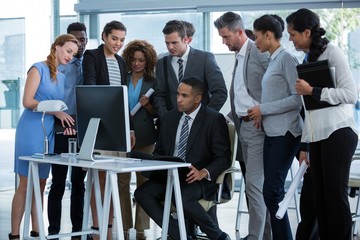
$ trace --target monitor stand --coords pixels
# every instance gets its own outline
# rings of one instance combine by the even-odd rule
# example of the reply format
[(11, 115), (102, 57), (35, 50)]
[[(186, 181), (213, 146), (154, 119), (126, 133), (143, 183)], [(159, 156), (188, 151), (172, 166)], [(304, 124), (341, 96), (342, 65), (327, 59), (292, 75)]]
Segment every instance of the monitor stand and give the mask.
[(99, 124), (101, 119), (99, 118), (91, 118), (84, 136), (83, 142), (82, 142), (79, 154), (77, 157), (77, 159), (93, 161), (95, 161), (94, 157), (93, 156), (94, 148), (96, 140)]

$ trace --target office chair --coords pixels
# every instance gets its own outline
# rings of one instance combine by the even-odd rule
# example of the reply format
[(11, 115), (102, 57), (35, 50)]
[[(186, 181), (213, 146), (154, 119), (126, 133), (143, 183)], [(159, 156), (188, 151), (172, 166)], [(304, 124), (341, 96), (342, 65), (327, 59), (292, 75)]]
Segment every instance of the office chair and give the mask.
[[(230, 167), (217, 177), (216, 182), (218, 185), (218, 191), (216, 199), (211, 201), (203, 199), (199, 200), (199, 202), (206, 211), (210, 211), (210, 209), (216, 205), (225, 203), (231, 200), (234, 193), (234, 173), (240, 171), (235, 166), (236, 155), (238, 139), (236, 132), (235, 127), (233, 123), (228, 123), (228, 128), (230, 140), (231, 148), (231, 157), (232, 163)], [(207, 236), (201, 233), (195, 232), (192, 237), (196, 239), (208, 239)]]
[[(360, 186), (360, 149), (357, 149), (353, 157), (350, 169), (349, 181), (348, 185), (350, 186), (348, 187), (359, 188)], [(352, 215), (352, 221), (353, 235), (357, 235), (358, 233), (358, 226), (357, 224), (360, 220), (360, 190), (357, 196), (357, 201), (355, 207), (355, 211)]]

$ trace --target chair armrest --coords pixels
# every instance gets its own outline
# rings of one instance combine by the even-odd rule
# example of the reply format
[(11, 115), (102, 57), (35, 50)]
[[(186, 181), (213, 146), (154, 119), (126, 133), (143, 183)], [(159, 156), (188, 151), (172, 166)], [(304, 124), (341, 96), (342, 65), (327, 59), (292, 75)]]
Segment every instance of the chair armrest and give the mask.
[(227, 169), (223, 172), (217, 177), (216, 182), (218, 184), (222, 184), (224, 180), (225, 175), (228, 173), (233, 173), (238, 172), (241, 170), (237, 168), (232, 166), (233, 167), (231, 167)]

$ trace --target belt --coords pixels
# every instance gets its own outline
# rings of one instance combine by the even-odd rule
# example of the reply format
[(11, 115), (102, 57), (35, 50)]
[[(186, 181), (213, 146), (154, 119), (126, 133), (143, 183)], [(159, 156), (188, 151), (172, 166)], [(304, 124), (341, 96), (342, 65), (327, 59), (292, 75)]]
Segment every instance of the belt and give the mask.
[(241, 120), (245, 122), (247, 122), (251, 121), (251, 119), (249, 115), (245, 115), (247, 116), (240, 117), (240, 121)]

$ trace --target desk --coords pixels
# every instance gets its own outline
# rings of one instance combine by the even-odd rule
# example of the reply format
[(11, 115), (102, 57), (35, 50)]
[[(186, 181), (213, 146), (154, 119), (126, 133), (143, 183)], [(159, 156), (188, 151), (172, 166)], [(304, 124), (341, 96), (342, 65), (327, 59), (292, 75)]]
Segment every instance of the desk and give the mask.
[[(112, 198), (114, 209), (114, 216), (116, 219), (117, 239), (124, 239), (119, 196), (117, 182), (117, 173), (121, 173), (137, 171), (168, 170), (168, 175), (164, 208), (163, 222), (161, 239), (166, 240), (167, 236), (170, 213), (172, 190), (174, 190), (177, 214), (179, 225), (180, 236), (182, 240), (186, 240), (186, 234), (184, 216), (182, 204), (178, 172), (178, 167), (189, 167), (190, 163), (181, 163), (150, 160), (136, 160), (129, 158), (117, 158), (111, 157), (116, 160), (111, 162), (106, 161), (102, 162), (100, 161), (96, 162), (73, 159), (58, 156), (50, 157), (43, 159), (33, 158), (29, 156), (22, 156), (20, 159), (29, 161), (29, 168), (24, 223), (23, 233), (24, 239), (30, 239), (29, 232), (32, 192), (34, 192), (36, 211), (39, 224), (39, 239), (43, 240), (82, 234), (82, 240), (86, 240), (86, 234), (91, 233), (99, 233), (101, 239), (106, 239), (108, 220), (108, 216), (111, 198)], [(86, 185), (84, 204), (83, 228), (82, 232), (54, 235), (45, 237), (45, 232), (42, 208), (38, 169), (38, 164), (46, 163), (80, 167), (88, 169), (88, 179)], [(88, 225), (91, 189), (91, 185), (94, 180), (95, 187), (96, 205), (98, 216), (103, 216), (99, 221), (99, 231), (90, 230)], [(98, 170), (106, 170), (105, 194), (103, 204), (101, 204), (101, 197), (98, 178)]]

